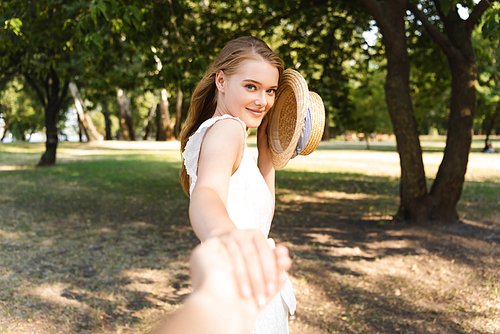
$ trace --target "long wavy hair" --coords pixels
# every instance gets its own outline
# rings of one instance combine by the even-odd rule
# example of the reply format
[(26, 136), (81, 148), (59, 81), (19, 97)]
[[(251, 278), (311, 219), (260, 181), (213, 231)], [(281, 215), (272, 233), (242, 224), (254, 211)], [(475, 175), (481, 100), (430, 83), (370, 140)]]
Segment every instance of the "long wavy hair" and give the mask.
[[(259, 38), (248, 36), (235, 39), (226, 44), (215, 60), (210, 66), (196, 87), (192, 96), (187, 118), (186, 123), (180, 134), (181, 148), (181, 153), (183, 152), (190, 136), (194, 134), (201, 124), (214, 115), (217, 104), (217, 90), (215, 82), (216, 74), (219, 70), (223, 70), (225, 75), (229, 76), (237, 72), (241, 63), (246, 60), (250, 59), (265, 60), (278, 69), (280, 79), (284, 69), (284, 64), (281, 58), (271, 50), (267, 44)], [(189, 196), (190, 180), (185, 166), (183, 162), (180, 177), (181, 184), (185, 193)]]

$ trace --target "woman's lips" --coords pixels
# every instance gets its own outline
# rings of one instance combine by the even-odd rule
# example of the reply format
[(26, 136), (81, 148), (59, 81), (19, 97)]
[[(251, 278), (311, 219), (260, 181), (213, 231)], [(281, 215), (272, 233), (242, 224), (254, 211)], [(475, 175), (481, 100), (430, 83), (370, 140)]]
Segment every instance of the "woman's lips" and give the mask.
[(245, 109), (252, 115), (256, 117), (261, 117), (264, 113), (264, 111), (256, 110), (248, 108)]

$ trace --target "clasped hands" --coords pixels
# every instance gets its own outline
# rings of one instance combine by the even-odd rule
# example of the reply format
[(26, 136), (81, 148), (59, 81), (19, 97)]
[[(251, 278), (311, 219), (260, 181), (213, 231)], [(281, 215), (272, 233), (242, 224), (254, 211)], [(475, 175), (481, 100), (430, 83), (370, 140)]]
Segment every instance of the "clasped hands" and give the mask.
[[(280, 290), (287, 278), (285, 271), (291, 267), (291, 260), (286, 247), (278, 244), (275, 250), (271, 248), (261, 230), (249, 230), (233, 229), (206, 240), (192, 252), (191, 265), (193, 287), (195, 292), (199, 287), (211, 285), (212, 292), (219, 294), (217, 295), (247, 300), (255, 300), (251, 303), (257, 312), (265, 306), (276, 294)], [(232, 297), (231, 294), (237, 295)]]

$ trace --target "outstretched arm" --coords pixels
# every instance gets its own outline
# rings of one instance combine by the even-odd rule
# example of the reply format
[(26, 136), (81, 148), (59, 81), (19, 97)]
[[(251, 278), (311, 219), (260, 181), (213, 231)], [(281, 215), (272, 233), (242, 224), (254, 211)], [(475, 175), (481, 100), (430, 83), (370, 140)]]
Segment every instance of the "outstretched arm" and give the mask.
[(229, 217), (227, 210), (227, 201), (230, 177), (236, 171), (241, 161), (245, 137), (244, 130), (239, 122), (229, 119), (217, 121), (206, 134), (201, 148), (198, 166), (198, 178), (192, 193), (189, 212), (192, 226), (199, 239), (203, 241), (213, 237), (218, 237), (225, 245), (229, 251), (242, 296), (247, 297), (253, 296), (257, 304), (261, 307), (265, 304), (265, 297), (275, 293), (278, 281), (278, 274), (274, 257), (271, 256), (272, 252), (263, 233), (258, 230), (243, 230), (237, 229)]

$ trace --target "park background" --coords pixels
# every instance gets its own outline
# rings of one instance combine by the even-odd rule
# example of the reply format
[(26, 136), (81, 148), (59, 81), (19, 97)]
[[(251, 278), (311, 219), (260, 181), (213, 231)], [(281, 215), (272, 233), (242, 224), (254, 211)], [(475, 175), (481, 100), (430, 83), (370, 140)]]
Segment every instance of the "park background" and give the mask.
[[(289, 247), (294, 263), (290, 273), (298, 301), (298, 311), (290, 320), (291, 333), (496, 333), (500, 331), (500, 154), (480, 153), (488, 143), (500, 147), (499, 53), (500, 7), (498, 1), (414, 0), (303, 1), (70, 0), (0, 2), (0, 136), (12, 142), (0, 144), (0, 333), (147, 333), (165, 314), (176, 310), (190, 291), (188, 260), (190, 250), (198, 243), (189, 224), (187, 213), (189, 202), (177, 181), (181, 165), (178, 138), (188, 110), (191, 93), (205, 69), (228, 40), (249, 34), (262, 38), (284, 59), (286, 67), (301, 71), (311, 89), (322, 96), (326, 111), (325, 136), (317, 151), (307, 157), (298, 157), (277, 174), (276, 211), (270, 236)], [(251, 134), (247, 143), (256, 155), (255, 137)], [(80, 138), (79, 142), (66, 142), (68, 133)], [(41, 142), (29, 142), (38, 136)]]

